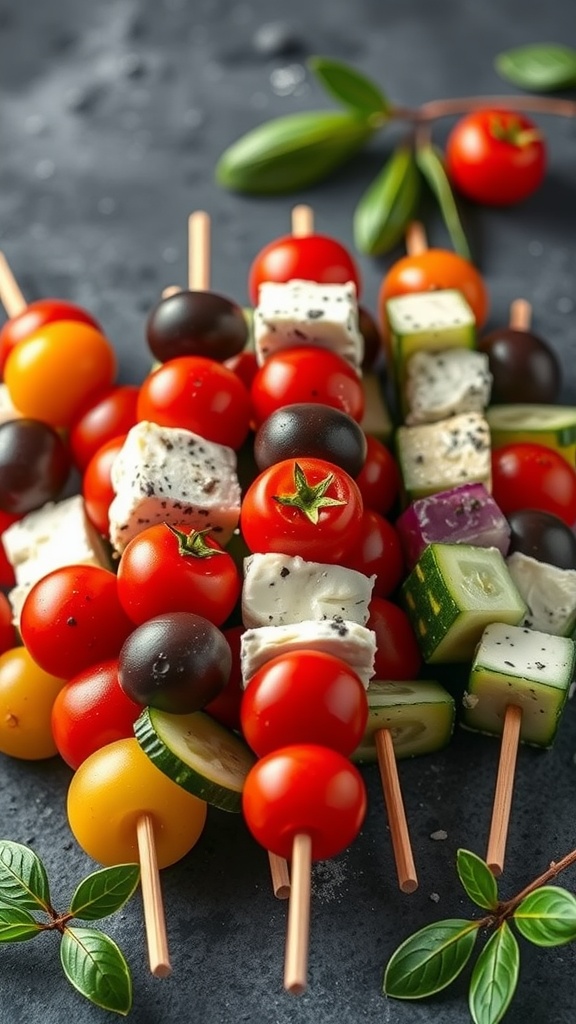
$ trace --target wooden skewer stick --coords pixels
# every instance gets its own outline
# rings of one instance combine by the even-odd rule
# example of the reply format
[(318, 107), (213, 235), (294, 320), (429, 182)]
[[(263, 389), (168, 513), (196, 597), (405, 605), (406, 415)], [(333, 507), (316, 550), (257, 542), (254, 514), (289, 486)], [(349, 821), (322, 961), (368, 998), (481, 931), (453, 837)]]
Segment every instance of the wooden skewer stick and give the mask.
[(406, 248), (408, 256), (417, 256), (427, 251), (428, 247), (428, 243), (425, 229), (423, 224), (418, 221), (411, 221), (406, 230), (405, 241)]
[(518, 298), (511, 303), (509, 315), (509, 324), (510, 328), (520, 331), (530, 331), (532, 316), (532, 308), (530, 303), (526, 299)]
[(161, 295), (162, 299), (165, 299), (179, 293), (182, 289), (178, 286), (174, 285), (170, 285), (163, 289)]
[(287, 863), (285, 859), (269, 851), (268, 854), (273, 891), (276, 898), (283, 900), (289, 898), (291, 889), (291, 885), (290, 876)]
[(165, 917), (156, 852), (153, 824), (150, 814), (143, 814), (137, 821), (137, 836), (140, 862), (142, 894), (150, 970), (155, 977), (163, 978), (169, 976), (172, 970), (169, 956)]
[(189, 257), (188, 268), (188, 288), (193, 291), (207, 291), (210, 287), (210, 219), (208, 214), (204, 211), (199, 210), (194, 212), (190, 215), (188, 223), (189, 237), (188, 253)]
[(23, 312), (27, 306), (26, 300), (15, 278), (4, 254), (0, 251), (0, 300), (10, 318), (14, 317)]
[(314, 214), (311, 207), (305, 204), (301, 204), (296, 206), (292, 209), (291, 220), (291, 229), (293, 237), (305, 237), (314, 233)]
[(418, 887), (418, 879), (412, 851), (408, 826), (401, 790), (396, 759), (390, 729), (378, 729), (375, 734), (375, 739), (379, 768), (386, 806), (400, 891), (412, 894)]
[(291, 888), (289, 904), (285, 961), (284, 984), (286, 991), (296, 995), (302, 994), (307, 986), (311, 883), (312, 845), (311, 837), (306, 834), (297, 834), (293, 841), (291, 868)]
[(494, 876), (500, 876), (503, 870), (514, 783), (515, 770), (522, 718), (522, 709), (516, 705), (509, 705), (506, 710), (504, 721), (491, 824), (486, 861)]

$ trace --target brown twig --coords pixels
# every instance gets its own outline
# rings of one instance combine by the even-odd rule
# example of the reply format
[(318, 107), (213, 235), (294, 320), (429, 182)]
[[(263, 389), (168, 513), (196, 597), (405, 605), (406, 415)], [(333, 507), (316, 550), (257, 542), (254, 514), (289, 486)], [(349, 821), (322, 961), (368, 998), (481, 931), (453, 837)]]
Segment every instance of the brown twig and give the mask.
[(417, 125), (434, 121), (440, 118), (465, 114), (480, 108), (490, 108), (546, 114), (554, 116), (576, 117), (576, 102), (559, 98), (516, 95), (498, 96), (487, 96), (452, 98), (428, 101), (417, 108), (393, 107), (390, 112), (390, 117), (395, 120), (407, 120)]

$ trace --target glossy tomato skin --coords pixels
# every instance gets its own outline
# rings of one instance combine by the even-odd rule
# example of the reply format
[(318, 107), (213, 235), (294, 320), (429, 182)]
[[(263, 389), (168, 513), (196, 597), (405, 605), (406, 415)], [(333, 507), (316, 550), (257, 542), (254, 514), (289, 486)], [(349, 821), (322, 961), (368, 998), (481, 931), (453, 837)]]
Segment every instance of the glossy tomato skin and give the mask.
[(378, 596), (371, 598), (369, 606), (369, 618), (366, 626), (375, 632), (376, 637), (375, 678), (381, 680), (413, 680), (417, 678), (422, 664), (422, 657), (418, 643), (407, 615), (397, 604)]
[(504, 446), (492, 452), (492, 491), (494, 499), (505, 515), (527, 508), (545, 511), (557, 516), (572, 528), (576, 522), (576, 472), (563, 457), (554, 450), (537, 444), (519, 443)]
[(82, 482), (82, 489), (87, 515), (90, 521), (102, 535), (107, 537), (109, 533), (109, 507), (115, 495), (111, 480), (111, 468), (114, 461), (125, 441), (125, 434), (104, 444), (91, 458), (84, 472)]
[(24, 644), (38, 665), (51, 674), (67, 680), (97, 662), (117, 656), (125, 640), (134, 627), (122, 609), (118, 598), (116, 576), (108, 570), (95, 566), (72, 565), (55, 570), (40, 579), (30, 590), (24, 602), (21, 613), (20, 630)]
[(178, 427), (189, 430), (211, 441), (239, 449), (247, 437), (251, 419), (251, 406), (249, 393), (239, 377), (224, 365), (213, 360), (199, 356), (182, 356), (168, 361), (148, 376), (141, 386), (137, 407), (137, 420), (147, 420), (163, 426)]
[(497, 206), (513, 205), (524, 200), (538, 189), (544, 178), (546, 169), (546, 146), (536, 125), (528, 118), (512, 111), (488, 109), (475, 110), (457, 122), (448, 137), (446, 149), (447, 171), (453, 183), (464, 196), (479, 203)]
[(235, 607), (241, 592), (241, 578), (233, 558), (209, 535), (199, 536), (188, 526), (174, 528), (180, 532), (180, 537), (166, 524), (162, 523), (145, 529), (131, 540), (121, 555), (117, 573), (119, 599), (127, 615), (138, 625), (153, 617), (174, 611), (191, 612), (201, 615), (217, 626), (225, 622)]
[(398, 464), (389, 449), (376, 438), (371, 435), (366, 435), (367, 448), (364, 463), (360, 471), (355, 477), (356, 482), (362, 494), (365, 507), (385, 516), (391, 511), (397, 501), (400, 489), (400, 472)]
[(368, 576), (376, 575), (372, 594), (381, 597), (387, 597), (395, 591), (404, 576), (404, 559), (399, 536), (394, 526), (383, 517), (370, 509), (364, 509), (359, 540), (356, 545), (345, 554), (343, 564)]
[(461, 291), (473, 311), (478, 328), (482, 327), (487, 317), (489, 303), (487, 289), (480, 275), (470, 262), (457, 254), (444, 249), (429, 249), (417, 255), (403, 257), (393, 265), (383, 280), (380, 288), (379, 301), (381, 323), (386, 336), (386, 302), (394, 296), (441, 289), (455, 289)]
[(328, 350), (308, 346), (279, 351), (268, 358), (254, 378), (250, 391), (256, 423), (259, 427), (272, 413), (284, 406), (299, 403), (313, 403), (326, 405), (341, 410), (359, 423), (364, 413), (364, 393), (360, 379), (350, 364), (337, 354)]
[(302, 237), (286, 236), (271, 242), (260, 251), (250, 267), (248, 284), (251, 303), (257, 306), (260, 285), (268, 281), (283, 283), (297, 279), (312, 281), (323, 284), (344, 284), (351, 281), (355, 284), (358, 296), (361, 292), (361, 280), (359, 271), (353, 259), (347, 251), (338, 241), (323, 235), (314, 234)]
[(17, 644), (16, 632), (12, 620), (12, 611), (10, 603), (4, 593), (0, 591), (0, 655)]
[(304, 650), (293, 653), (281, 654), (263, 665), (250, 680), (244, 694), (241, 709), (242, 732), (249, 745), (260, 757), (284, 746), (296, 743), (315, 743), (338, 751), (345, 756), (350, 756), (359, 744), (364, 734), (368, 716), (368, 706), (366, 692), (360, 679), (345, 662), (329, 654), (312, 650)]
[(203, 710), (227, 728), (237, 731), (241, 730), (240, 712), (244, 691), (241, 663), (241, 638), (244, 631), (244, 626), (234, 626), (222, 631), (229, 647), (231, 655), (231, 666), (229, 679), (224, 688), (215, 698), (205, 705)]
[[(350, 476), (333, 464), (319, 459), (303, 458), (298, 460), (288, 459), (275, 464), (258, 476), (248, 489), (241, 506), (240, 527), (243, 537), (251, 552), (276, 552), (321, 562), (338, 563), (356, 543), (361, 531), (363, 507), (360, 491)], [(325, 490), (326, 497), (339, 503), (318, 508), (318, 521), (314, 522), (299, 508), (279, 502), (278, 497), (293, 496), (297, 489), (298, 466), (303, 473), (308, 486), (315, 487), (330, 478)]]
[(0, 509), (0, 587), (6, 588), (10, 588), (14, 586), (16, 581), (13, 567), (8, 559), (3, 541), (3, 537), (4, 531), (21, 517), (4, 512)]
[(243, 811), (247, 824), (255, 839), (266, 849), (286, 859), (291, 858), (294, 835), (309, 834), (312, 842), (312, 859), (317, 860), (328, 859), (345, 849), (358, 834), (366, 812), (366, 792), (360, 773), (342, 754), (322, 746), (310, 744), (297, 744), (282, 748), (257, 761), (246, 777), (243, 793)]
[(0, 331), (0, 375), (2, 374), (7, 357), (15, 345), (47, 324), (63, 320), (84, 323), (101, 332), (100, 324), (85, 310), (73, 303), (56, 299), (42, 299), (28, 304), (23, 311), (10, 319), (5, 323)]
[(65, 681), (42, 669), (34, 660), (24, 646), (11, 647), (0, 656), (0, 752), (23, 760), (39, 760), (55, 756), (57, 751), (51, 728), (51, 712), (56, 697)]
[(112, 388), (95, 397), (72, 424), (69, 441), (74, 461), (80, 471), (84, 471), (93, 455), (105, 444), (117, 437), (126, 434), (136, 423), (136, 411), (139, 389), (136, 385), (126, 385)]
[(75, 676), (58, 693), (52, 711), (52, 731), (59, 754), (70, 767), (76, 770), (83, 761), (96, 750), (117, 740), (133, 736), (133, 725), (142, 710), (141, 706), (130, 700), (120, 687), (118, 679), (118, 659), (99, 662)]

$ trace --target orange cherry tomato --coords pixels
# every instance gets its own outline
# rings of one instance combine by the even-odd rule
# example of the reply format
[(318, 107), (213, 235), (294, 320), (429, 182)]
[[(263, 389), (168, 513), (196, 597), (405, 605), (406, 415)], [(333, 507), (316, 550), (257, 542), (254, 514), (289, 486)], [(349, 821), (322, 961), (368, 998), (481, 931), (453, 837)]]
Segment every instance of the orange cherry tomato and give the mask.
[(489, 301), (486, 287), (480, 274), (471, 263), (459, 255), (448, 250), (438, 249), (429, 249), (416, 255), (403, 257), (393, 265), (383, 280), (380, 288), (379, 299), (380, 316), (382, 325), (386, 325), (386, 302), (394, 296), (440, 289), (457, 289), (462, 293), (474, 312), (478, 328), (482, 327), (487, 317)]
[(25, 647), (19, 646), (8, 650), (0, 656), (0, 752), (23, 760), (38, 760), (55, 756), (58, 751), (52, 734), (51, 721), (52, 709), (57, 696), (65, 683), (64, 679), (55, 676), (39, 667)]
[(100, 331), (99, 323), (85, 310), (73, 303), (57, 299), (42, 299), (28, 304), (22, 312), (12, 317), (5, 323), (0, 331), (0, 373), (2, 371), (8, 355), (14, 346), (48, 323), (64, 320), (82, 322), (90, 325)]

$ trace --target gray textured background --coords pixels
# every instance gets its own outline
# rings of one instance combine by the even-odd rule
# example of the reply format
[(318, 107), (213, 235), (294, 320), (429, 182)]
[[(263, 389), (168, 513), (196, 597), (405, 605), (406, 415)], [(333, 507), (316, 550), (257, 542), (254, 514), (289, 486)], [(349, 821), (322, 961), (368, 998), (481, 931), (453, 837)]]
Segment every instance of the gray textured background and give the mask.
[[(259, 121), (279, 114), (330, 105), (304, 71), (305, 55), (317, 52), (350, 60), (380, 80), (394, 100), (408, 105), (443, 96), (511, 91), (492, 71), (493, 54), (515, 44), (548, 40), (576, 43), (572, 1), (347, 0), (225, 2), (220, 0), (5, 0), (0, 6), (2, 111), (0, 181), (0, 241), (29, 299), (54, 294), (83, 303), (99, 318), (119, 349), (123, 379), (140, 381), (150, 362), (142, 335), (145, 315), (165, 285), (186, 280), (186, 216), (195, 206), (210, 210), (215, 224), (213, 286), (245, 302), (247, 266), (260, 247), (288, 229), (291, 199), (246, 199), (219, 191), (211, 175), (221, 149)], [(371, 808), (360, 838), (346, 854), (314, 869), (309, 993), (297, 1000), (283, 994), (281, 985), (286, 906), (271, 898), (265, 854), (252, 843), (239, 819), (213, 811), (199, 845), (180, 865), (163, 873), (174, 974), (168, 981), (156, 981), (147, 973), (139, 898), (109, 924), (131, 961), (135, 988), (133, 1019), (142, 1024), (221, 1024), (247, 1020), (253, 1024), (409, 1024), (436, 1019), (451, 1024), (466, 1022), (465, 982), (423, 1005), (387, 1002), (380, 993), (382, 965), (403, 936), (438, 917), (464, 916), (471, 910), (455, 885), (454, 856), (459, 845), (484, 853), (497, 754), (496, 742), (459, 733), (444, 754), (402, 764), (401, 773), (421, 881), (417, 894), (403, 897), (396, 888), (388, 833), (375, 771), (366, 771)], [(466, 208), (467, 224), (492, 296), (491, 324), (503, 323), (510, 300), (522, 294), (534, 303), (535, 326), (561, 353), (565, 369), (565, 398), (575, 400), (574, 360), (575, 342), (576, 135), (573, 125), (548, 117), (540, 120), (550, 142), (550, 171), (541, 191), (521, 207), (504, 212)], [(576, 709), (569, 705), (554, 753), (521, 750), (503, 893), (510, 896), (548, 864), (575, 846)], [(0, 818), (3, 836), (32, 844), (46, 860), (62, 900), (91, 865), (73, 842), (65, 819), (65, 795), (70, 773), (60, 762), (27, 764), (0, 757)], [(59, 975), (56, 943), (46, 935), (32, 944), (0, 949), (0, 1021), (95, 1022), (113, 1017), (81, 1001)], [(538, 953), (523, 944), (520, 988), (506, 1020), (514, 1024), (533, 1019), (545, 1024), (566, 1024), (574, 1020), (574, 948)], [(368, 153), (326, 185), (294, 198), (314, 203), (318, 228), (350, 244), (352, 207), (391, 145), (392, 138), (376, 140)], [(382, 262), (362, 260), (367, 305), (374, 307), (378, 284), (393, 256)], [(431, 217), (429, 234), (436, 244), (446, 243), (442, 227)], [(443, 843), (429, 839), (438, 828), (449, 834)], [(450, 123), (438, 126), (439, 142)]]

